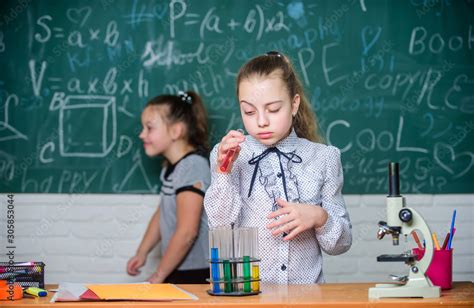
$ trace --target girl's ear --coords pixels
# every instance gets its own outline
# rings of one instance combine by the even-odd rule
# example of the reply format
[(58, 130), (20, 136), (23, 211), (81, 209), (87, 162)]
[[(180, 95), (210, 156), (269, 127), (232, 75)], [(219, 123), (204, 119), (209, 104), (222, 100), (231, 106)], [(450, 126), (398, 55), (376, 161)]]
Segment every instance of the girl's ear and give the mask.
[(292, 115), (295, 116), (298, 111), (300, 103), (300, 95), (298, 94), (296, 94), (293, 99), (291, 108), (292, 110)]
[(185, 132), (185, 130), (184, 123), (180, 122), (176, 122), (176, 123), (171, 124), (169, 128), (169, 133), (172, 140), (175, 141), (183, 137)]

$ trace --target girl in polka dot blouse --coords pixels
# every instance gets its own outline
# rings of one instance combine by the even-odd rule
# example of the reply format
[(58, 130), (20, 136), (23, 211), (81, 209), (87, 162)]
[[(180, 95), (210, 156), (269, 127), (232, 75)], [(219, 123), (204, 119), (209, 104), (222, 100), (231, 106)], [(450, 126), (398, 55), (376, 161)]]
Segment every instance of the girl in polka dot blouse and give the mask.
[[(210, 227), (234, 224), (243, 227), (257, 227), (259, 236), (260, 278), (265, 282), (288, 284), (319, 283), (324, 282), (322, 270), (322, 251), (331, 255), (342, 254), (350, 248), (352, 242), (351, 225), (341, 192), (343, 184), (343, 177), (339, 149), (322, 144), (317, 131), (317, 120), (303, 92), (303, 88), (288, 58), (277, 52), (271, 52), (251, 60), (240, 69), (237, 79), (237, 92), (243, 123), (248, 135), (231, 130), (211, 152), (211, 184), (206, 193), (204, 202)], [(228, 155), (232, 155), (229, 164), (221, 170)]]

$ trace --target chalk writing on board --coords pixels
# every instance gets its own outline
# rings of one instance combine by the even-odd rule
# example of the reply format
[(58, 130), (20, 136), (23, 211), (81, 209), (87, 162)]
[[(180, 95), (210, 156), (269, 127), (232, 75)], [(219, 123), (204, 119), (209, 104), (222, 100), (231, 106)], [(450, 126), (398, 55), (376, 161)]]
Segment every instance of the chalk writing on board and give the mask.
[[(120, 183), (113, 186), (114, 192), (119, 192), (140, 193), (156, 193), (158, 189), (158, 185), (153, 185), (149, 179), (143, 166), (139, 152), (136, 152), (133, 158), (134, 164)], [(124, 190), (124, 187), (135, 173), (139, 173), (137, 174), (145, 180), (146, 186), (140, 189)]]
[(6, 99), (4, 106), (4, 117), (2, 121), (0, 121), (0, 142), (9, 140), (18, 139), (23, 139), (28, 140), (27, 136), (26, 136), (13, 127), (9, 122), (9, 107), (12, 102), (14, 106), (18, 105), (19, 101), (18, 96), (14, 94), (10, 94)]
[[(77, 95), (70, 95), (65, 97), (63, 101), (52, 110), (59, 109), (59, 147), (61, 156), (78, 157), (103, 157), (107, 155), (115, 145), (116, 141), (116, 125), (117, 127), (115, 97), (109, 96)], [(98, 126), (96, 130), (91, 130), (82, 135), (75, 131), (84, 118), (92, 119), (103, 124)]]
[(6, 13), (0, 16), (0, 64), (4, 69), (0, 79), (0, 191), (60, 193), (108, 192), (119, 193), (158, 193), (161, 161), (146, 157), (138, 136), (141, 130), (140, 115), (147, 101), (155, 95), (190, 90), (198, 92), (203, 98), (209, 117), (210, 142), (215, 145), (229, 129), (243, 128), (236, 91), (235, 79), (242, 64), (251, 58), (271, 50), (278, 50), (288, 55), (301, 78), (312, 108), (316, 111), (321, 131), (327, 143), (340, 148), (345, 179), (344, 193), (384, 193), (387, 187), (386, 166), (391, 160), (400, 162), (402, 191), (408, 193), (471, 192), (474, 185), (474, 152), (470, 141), (474, 130), (474, 99), (472, 2), (434, 1), (383, 2), (370, 0), (322, 1), (299, 0), (288, 2), (269, 0), (248, 3), (208, 0), (197, 3), (185, 0), (158, 2), (148, 0), (84, 2), (73, 0), (52, 5), (46, 0), (25, 5), (8, 0), (1, 5)]

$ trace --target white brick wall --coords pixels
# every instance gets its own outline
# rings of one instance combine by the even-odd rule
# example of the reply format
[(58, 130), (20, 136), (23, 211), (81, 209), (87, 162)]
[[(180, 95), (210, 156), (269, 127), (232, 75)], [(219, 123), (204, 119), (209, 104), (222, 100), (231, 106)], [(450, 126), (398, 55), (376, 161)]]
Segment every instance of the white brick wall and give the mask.
[[(155, 268), (159, 259), (158, 248), (152, 252), (142, 274), (137, 277), (129, 277), (124, 270), (128, 259), (135, 251), (159, 200), (157, 196), (145, 195), (69, 195), (47, 194), (15, 194), (15, 261), (41, 260), (46, 263), (46, 283), (71, 282), (132, 282), (145, 280)], [(328, 282), (365, 282), (386, 280), (389, 273), (406, 275), (409, 271), (403, 263), (376, 263), (376, 256), (385, 253), (399, 253), (414, 246), (412, 239), (406, 245), (402, 239), (399, 247), (392, 245), (389, 236), (380, 241), (376, 239), (377, 224), (378, 220), (385, 220), (385, 195), (346, 195), (345, 199), (353, 226), (353, 245), (349, 252), (341, 256), (325, 256), (324, 263), (325, 276)], [(474, 221), (474, 194), (466, 195), (406, 195), (407, 204), (422, 214), (432, 230), (443, 237), (449, 228), (453, 209), (457, 208), (456, 234), (453, 246), (455, 250), (454, 259), (454, 280), (474, 280)], [(0, 218), (1, 252), (6, 250), (6, 205), (7, 197), (3, 193), (0, 197), (1, 207)], [(2, 253), (0, 261), (7, 261), (6, 254)]]

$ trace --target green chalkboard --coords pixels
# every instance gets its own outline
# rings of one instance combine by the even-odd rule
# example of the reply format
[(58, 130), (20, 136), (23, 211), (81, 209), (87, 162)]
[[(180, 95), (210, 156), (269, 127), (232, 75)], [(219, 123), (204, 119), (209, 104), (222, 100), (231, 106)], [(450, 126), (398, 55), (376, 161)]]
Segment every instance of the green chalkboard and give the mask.
[(339, 1), (219, 1), (215, 0), (127, 1), (112, 0), (90, 1), (0, 1), (0, 162), (1, 192), (60, 193), (156, 193), (159, 189), (160, 160), (147, 158), (138, 137), (140, 129), (139, 117), (146, 101), (155, 95), (192, 89), (201, 94), (209, 111), (212, 145), (228, 130), (242, 126), (235, 93), (235, 77), (240, 66), (250, 58), (270, 50), (278, 50), (289, 55), (301, 76), (327, 142), (340, 148), (345, 174), (344, 193), (385, 193), (387, 189), (387, 165), (389, 161), (400, 161), (402, 193), (474, 193), (474, 151), (473, 147), (474, 111), (474, 60), (473, 1), (378, 1), (361, 0)]

